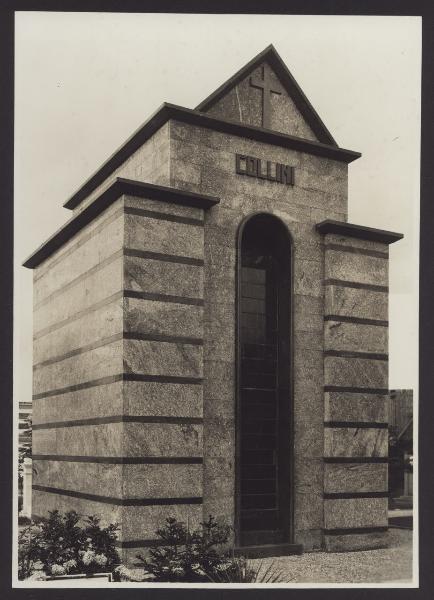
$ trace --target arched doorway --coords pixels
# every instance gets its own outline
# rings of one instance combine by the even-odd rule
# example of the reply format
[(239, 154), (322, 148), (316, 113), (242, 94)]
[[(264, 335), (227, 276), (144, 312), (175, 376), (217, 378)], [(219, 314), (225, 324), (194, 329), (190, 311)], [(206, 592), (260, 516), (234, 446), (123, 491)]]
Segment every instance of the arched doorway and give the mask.
[(237, 524), (237, 542), (240, 546), (292, 542), (292, 366), (291, 304), (292, 276), (292, 247), (290, 235), (282, 222), (271, 214), (252, 215), (241, 225), (238, 238), (237, 309), (237, 481), (236, 489)]

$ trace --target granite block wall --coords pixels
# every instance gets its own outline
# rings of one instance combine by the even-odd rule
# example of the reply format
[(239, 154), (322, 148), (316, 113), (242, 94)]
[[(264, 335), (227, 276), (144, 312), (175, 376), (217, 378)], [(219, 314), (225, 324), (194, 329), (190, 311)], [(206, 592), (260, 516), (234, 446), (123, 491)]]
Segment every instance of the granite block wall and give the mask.
[(94, 201), (97, 196), (114, 182), (117, 177), (129, 179), (167, 186), (169, 182), (169, 128), (167, 123), (159, 129), (135, 151), (130, 154), (128, 158), (107, 177), (104, 182), (91, 191), (88, 195), (74, 210), (74, 215), (81, 212)]
[(98, 514), (105, 523), (120, 521), (120, 506), (112, 500), (120, 496), (121, 482), (115, 483), (115, 469), (121, 466), (113, 464), (113, 457), (122, 457), (122, 425), (123, 401), (122, 384), (123, 278), (122, 252), (124, 235), (123, 202), (120, 198), (67, 242), (34, 270), (34, 320), (33, 435), (33, 515), (41, 517), (55, 509), (62, 511), (74, 509), (81, 514)]
[[(236, 394), (235, 345), (236, 312), (235, 303), (237, 231), (243, 219), (257, 211), (271, 213), (283, 221), (293, 238), (294, 282), (293, 298), (294, 352), (294, 541), (304, 544), (306, 550), (321, 548), (324, 523), (323, 497), (324, 407), (323, 393), (324, 377), (323, 354), (324, 332), (324, 250), (322, 236), (316, 232), (314, 225), (319, 219), (327, 218), (347, 221), (347, 164), (178, 122), (170, 121), (170, 185), (193, 192), (217, 195), (221, 202), (205, 214), (204, 271), (204, 468), (204, 515), (212, 514), (233, 524), (235, 516), (235, 398)], [(294, 187), (238, 175), (235, 170), (235, 153), (258, 157), (295, 166), (295, 183)]]
[(33, 453), (35, 472), (33, 491), (33, 511), (36, 516), (46, 516), (49, 509), (76, 510), (82, 515), (97, 514), (105, 523), (117, 521), (120, 525), (118, 548), (126, 561), (134, 562), (136, 554), (146, 551), (166, 517), (174, 516), (196, 527), (202, 519), (203, 390), (203, 263), (203, 209), (123, 195), (35, 270), (34, 411)]
[[(387, 245), (317, 231), (314, 224), (324, 219), (347, 221), (347, 164), (171, 120), (143, 148), (113, 174), (165, 183), (176, 189), (220, 197), (211, 210), (131, 195), (122, 196), (35, 269), (34, 416), (34, 513), (40, 516), (52, 508), (74, 508), (83, 514), (99, 514), (104, 522), (116, 520), (121, 524), (119, 547), (125, 560), (133, 563), (136, 553), (146, 551), (167, 516), (175, 516), (193, 527), (210, 514), (233, 525), (235, 520), (236, 376), (235, 360), (237, 235), (241, 222), (258, 211), (273, 214), (285, 224), (292, 238), (293, 290), (293, 501), (294, 521), (293, 542), (303, 544), (305, 550), (359, 548), (382, 544), (387, 520), (387, 262)], [(295, 183), (291, 186), (236, 174), (235, 154), (239, 153), (295, 166)], [(111, 183), (111, 177), (75, 210), (77, 214)]]
[(203, 316), (204, 210), (125, 196), (124, 301), (124, 336), (123, 361), (126, 380), (124, 384), (124, 410), (128, 420), (124, 430), (124, 453), (143, 462), (142, 466), (130, 465), (122, 474), (125, 497), (128, 504), (123, 506), (123, 536), (121, 544), (124, 560), (134, 562), (137, 553), (143, 553), (156, 537), (155, 532), (170, 515), (196, 527), (202, 519), (203, 406)]
[(324, 385), (325, 394), (324, 423), (324, 530), (325, 546), (330, 552), (381, 547), (386, 544), (388, 497), (388, 428), (387, 402), (388, 384), (388, 338), (387, 334), (388, 296), (388, 248), (386, 244), (328, 233), (324, 237), (325, 259)]

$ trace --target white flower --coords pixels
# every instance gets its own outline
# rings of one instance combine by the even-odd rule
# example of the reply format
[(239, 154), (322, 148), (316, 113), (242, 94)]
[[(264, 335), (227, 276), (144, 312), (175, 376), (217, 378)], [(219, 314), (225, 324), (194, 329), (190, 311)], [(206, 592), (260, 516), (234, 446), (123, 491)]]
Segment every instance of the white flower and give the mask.
[(72, 559), (66, 561), (63, 566), (65, 566), (64, 567), (68, 573), (74, 568), (78, 565), (77, 564), (76, 560)]
[(52, 574), (56, 576), (57, 575), (62, 575), (66, 573), (64, 566), (58, 564), (54, 564), (53, 566), (52, 564), (51, 570)]
[(33, 573), (25, 580), (27, 581), (41, 581), (46, 579), (44, 573), (42, 573), (41, 571), (37, 571)]
[(105, 555), (101, 554), (96, 554), (94, 560), (98, 565), (102, 566), (105, 566), (107, 562), (107, 558)]
[(120, 577), (122, 581), (129, 581), (131, 578), (131, 572), (128, 568), (123, 565), (120, 565), (114, 569), (114, 572), (118, 574)]
[(84, 552), (82, 556), (82, 560), (85, 565), (89, 565), (93, 562), (94, 562), (95, 557), (95, 553), (91, 550), (87, 550), (89, 551)]

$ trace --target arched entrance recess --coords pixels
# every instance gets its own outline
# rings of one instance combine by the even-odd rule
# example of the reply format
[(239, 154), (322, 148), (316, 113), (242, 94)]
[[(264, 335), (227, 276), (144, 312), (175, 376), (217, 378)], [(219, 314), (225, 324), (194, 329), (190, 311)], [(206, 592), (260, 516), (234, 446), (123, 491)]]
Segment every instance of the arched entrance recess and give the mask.
[(292, 542), (292, 450), (293, 446), (292, 417), (292, 241), (286, 226), (277, 218), (270, 214), (260, 213), (249, 217), (240, 226), (238, 238), (237, 277), (237, 386), (236, 519), (237, 541), (238, 546)]

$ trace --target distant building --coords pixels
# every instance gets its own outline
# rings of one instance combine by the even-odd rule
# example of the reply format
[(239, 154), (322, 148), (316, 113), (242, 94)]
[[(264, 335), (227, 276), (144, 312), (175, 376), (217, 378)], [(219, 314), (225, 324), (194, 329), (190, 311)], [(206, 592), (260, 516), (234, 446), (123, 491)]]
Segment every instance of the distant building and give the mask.
[(32, 406), (32, 402), (19, 402), (19, 425), (18, 448), (18, 461), (19, 465), (18, 470), (18, 505), (20, 510), (22, 509), (23, 477), (22, 468), (23, 470), (23, 461), (26, 456), (31, 456), (32, 446), (32, 430), (31, 426)]
[(412, 507), (413, 484), (413, 390), (391, 390), (389, 397), (389, 488), (392, 507)]
[(32, 412), (32, 402), (19, 402), (19, 451), (20, 453), (26, 449), (31, 449), (31, 442), (32, 438), (31, 431), (31, 426), (29, 426), (29, 417), (31, 420)]

